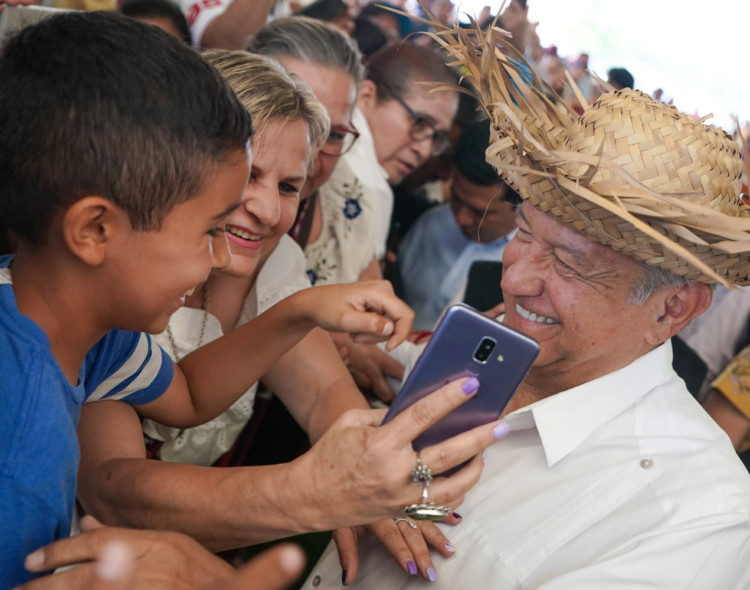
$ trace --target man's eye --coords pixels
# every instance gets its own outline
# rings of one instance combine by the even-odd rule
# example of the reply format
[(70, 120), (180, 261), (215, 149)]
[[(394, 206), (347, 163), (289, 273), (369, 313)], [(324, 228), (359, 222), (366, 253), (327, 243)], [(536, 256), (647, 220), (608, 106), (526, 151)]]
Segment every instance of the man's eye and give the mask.
[(282, 183), (279, 186), (279, 190), (283, 193), (297, 193), (301, 190), (300, 189), (290, 184)]

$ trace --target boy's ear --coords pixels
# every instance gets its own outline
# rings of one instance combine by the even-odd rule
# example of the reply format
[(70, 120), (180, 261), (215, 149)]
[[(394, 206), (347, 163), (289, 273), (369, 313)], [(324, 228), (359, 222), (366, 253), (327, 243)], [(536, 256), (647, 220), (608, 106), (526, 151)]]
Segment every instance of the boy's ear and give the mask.
[(655, 346), (664, 342), (679, 332), (687, 323), (707, 310), (712, 300), (713, 292), (709, 285), (699, 282), (691, 282), (678, 289), (664, 289), (651, 296), (657, 298), (657, 316), (656, 320), (647, 331), (646, 340), (651, 344)]
[(377, 87), (373, 81), (366, 79), (360, 85), (357, 97), (357, 105), (359, 109), (366, 113), (373, 109), (377, 104)]
[(62, 225), (63, 239), (69, 250), (76, 256), (87, 264), (96, 266), (102, 263), (112, 239), (116, 232), (118, 226), (122, 224), (124, 213), (110, 201), (102, 197), (96, 196), (87, 196), (77, 201), (68, 208), (63, 217)]

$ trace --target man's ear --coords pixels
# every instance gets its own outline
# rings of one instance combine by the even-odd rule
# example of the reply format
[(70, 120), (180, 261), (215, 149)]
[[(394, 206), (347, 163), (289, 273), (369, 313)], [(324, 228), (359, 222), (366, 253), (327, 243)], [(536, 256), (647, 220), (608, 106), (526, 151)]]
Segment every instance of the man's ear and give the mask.
[(87, 264), (94, 266), (101, 264), (105, 257), (107, 249), (116, 231), (117, 226), (122, 225), (124, 213), (110, 201), (102, 197), (96, 196), (87, 196), (77, 201), (68, 208), (63, 217), (62, 224), (63, 239), (68, 249), (77, 257)]
[(656, 318), (647, 332), (646, 337), (647, 342), (654, 346), (661, 344), (679, 332), (688, 322), (701, 314), (708, 309), (712, 300), (713, 292), (710, 286), (704, 283), (696, 282), (691, 282), (680, 288), (666, 288), (654, 294), (657, 313)]
[(373, 81), (366, 79), (360, 85), (357, 97), (357, 107), (366, 114), (376, 107), (378, 98), (376, 85)]

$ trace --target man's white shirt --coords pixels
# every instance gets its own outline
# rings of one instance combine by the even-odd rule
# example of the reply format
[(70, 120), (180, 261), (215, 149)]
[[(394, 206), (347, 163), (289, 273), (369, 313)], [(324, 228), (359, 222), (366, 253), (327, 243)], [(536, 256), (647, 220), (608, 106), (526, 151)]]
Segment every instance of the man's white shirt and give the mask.
[[(482, 588), (607, 589), (615, 588), (750, 589), (750, 477), (724, 434), (686, 390), (683, 382), (671, 369), (671, 346), (668, 342), (620, 370), (532, 404), (505, 417), (512, 433), (488, 449), (485, 469), (479, 484), (467, 494), (465, 503), (458, 509), (464, 520), (456, 527), (441, 526), (457, 550), (449, 559), (432, 553), (438, 580), (431, 588), (470, 589)], [(354, 588), (419, 588), (426, 582), (405, 573), (376, 541), (369, 537), (360, 548), (361, 567)], [(341, 570), (334, 547), (328, 548), (303, 587), (307, 589), (325, 586), (340, 587)]]

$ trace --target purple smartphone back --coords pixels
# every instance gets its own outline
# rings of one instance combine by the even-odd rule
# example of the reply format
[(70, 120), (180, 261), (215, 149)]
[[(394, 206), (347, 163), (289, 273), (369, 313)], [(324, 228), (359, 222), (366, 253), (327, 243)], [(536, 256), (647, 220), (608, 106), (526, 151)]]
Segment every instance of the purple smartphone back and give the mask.
[[(414, 440), (413, 447), (418, 450), (437, 443), (477, 426), (497, 419), (512, 397), (538, 354), (539, 346), (535, 340), (484, 315), (463, 304), (457, 304), (448, 309), (387, 413), (383, 423), (390, 421), (394, 416), (445, 384), (460, 377), (476, 376), (480, 382), (479, 390), (473, 398), (454, 410)], [(473, 358), (479, 346), (487, 337), (496, 343), (486, 361), (480, 362)]]

